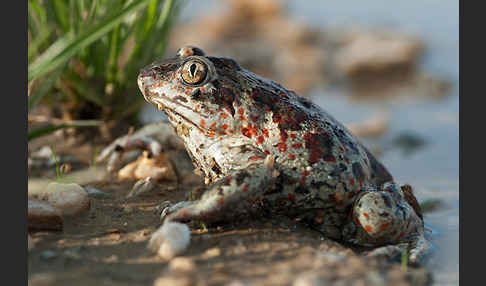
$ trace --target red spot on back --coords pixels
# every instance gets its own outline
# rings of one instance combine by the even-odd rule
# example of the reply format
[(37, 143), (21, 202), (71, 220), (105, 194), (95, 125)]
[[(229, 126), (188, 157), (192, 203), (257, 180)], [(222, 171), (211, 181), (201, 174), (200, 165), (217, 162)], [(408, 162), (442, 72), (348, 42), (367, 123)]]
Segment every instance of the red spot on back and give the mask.
[(310, 164), (318, 162), (321, 159), (323, 155), (323, 151), (321, 146), (321, 142), (319, 140), (318, 134), (315, 134), (308, 132), (304, 135), (305, 145), (305, 147), (310, 150), (308, 161)]
[(369, 215), (367, 213), (363, 213), (363, 216), (367, 219), (369, 219)]
[(290, 135), (290, 136), (292, 139), (296, 139), (296, 135), (297, 134), (293, 133), (291, 134)]
[(254, 161), (258, 161), (258, 160), (262, 159), (262, 157), (257, 155), (255, 156), (250, 157), (250, 160)]
[(245, 192), (247, 192), (249, 189), (249, 184), (245, 184), (242, 191)]
[(270, 155), (270, 152), (267, 150), (266, 150), (263, 152), (267, 155)]
[(309, 174), (310, 176), (310, 171), (304, 170), (301, 173), (302, 175), (300, 183), (302, 186), (305, 185), (306, 181), (306, 178)]
[(299, 149), (303, 147), (304, 146), (300, 143), (296, 143), (298, 144), (293, 144), (292, 145), (291, 144), (292, 148)]
[(283, 144), (284, 143), (287, 141), (288, 137), (288, 133), (286, 131), (282, 130), (280, 130), (280, 140)]
[(325, 157), (325, 161), (328, 162), (336, 162), (336, 158), (332, 155), (328, 155), (330, 156)]
[(247, 137), (251, 138), (252, 135), (249, 128), (247, 126), (243, 126), (241, 129), (242, 134)]
[(223, 119), (225, 119), (229, 116), (225, 113), (223, 111), (220, 115), (220, 117)]
[(247, 136), (247, 137), (251, 138), (258, 135), (257, 127), (250, 124), (247, 126), (243, 126), (241, 130), (242, 130), (243, 135)]
[(372, 227), (370, 225), (366, 225), (364, 228), (368, 233), (372, 231)]
[(384, 223), (386, 224), (382, 224), (379, 229), (381, 230), (379, 231), (384, 231), (389, 227), (389, 223)]
[(257, 144), (262, 144), (264, 141), (264, 137), (263, 136), (259, 136), (257, 139)]
[(293, 154), (288, 154), (288, 159), (293, 160), (295, 159), (295, 155)]
[(276, 144), (275, 147), (277, 147), (280, 152), (286, 152), (287, 148), (287, 145), (286, 144), (281, 142), (281, 143)]
[(265, 128), (264, 127), (263, 132), (265, 137), (269, 138), (269, 133), (267, 129)]
[(225, 181), (225, 185), (230, 185), (231, 184), (232, 176), (230, 175), (229, 174)]
[(224, 124), (221, 126), (223, 130), (224, 128), (225, 130), (229, 128), (229, 125), (225, 123), (226, 124)]
[(205, 128), (205, 121), (202, 119), (201, 118), (200, 124), (201, 128)]

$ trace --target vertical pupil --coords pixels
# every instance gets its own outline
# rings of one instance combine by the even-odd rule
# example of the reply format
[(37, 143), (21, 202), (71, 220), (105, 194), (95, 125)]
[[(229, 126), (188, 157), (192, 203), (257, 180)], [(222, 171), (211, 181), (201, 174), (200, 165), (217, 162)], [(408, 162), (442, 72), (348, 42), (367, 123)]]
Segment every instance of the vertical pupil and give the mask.
[(190, 72), (192, 78), (193, 76), (194, 78), (195, 74), (197, 68), (196, 64), (192, 64), (190, 67)]

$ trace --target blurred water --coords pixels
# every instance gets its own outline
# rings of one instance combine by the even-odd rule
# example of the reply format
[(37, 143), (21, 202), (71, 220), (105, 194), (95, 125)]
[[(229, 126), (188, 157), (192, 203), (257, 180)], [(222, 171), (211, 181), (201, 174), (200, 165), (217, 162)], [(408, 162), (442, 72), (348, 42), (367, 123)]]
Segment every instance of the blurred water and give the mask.
[(439, 249), (434, 264), (429, 266), (434, 273), (434, 285), (458, 285), (459, 273), (459, 96), (458, 88), (459, 80), (459, 15), (458, 0), (423, 0), (401, 1), (373, 0), (365, 1), (289, 1), (288, 5), (296, 18), (308, 24), (323, 27), (382, 27), (398, 29), (420, 36), (428, 48), (421, 64), (423, 69), (430, 73), (450, 80), (454, 86), (449, 97), (437, 101), (421, 100), (414, 102), (374, 102), (367, 104), (357, 103), (345, 97), (331, 94), (324, 95), (316, 92), (314, 100), (337, 118), (345, 123), (355, 122), (367, 118), (373, 114), (385, 111), (391, 116), (390, 130), (382, 140), (386, 141), (403, 132), (412, 132), (427, 141), (425, 147), (410, 155), (405, 155), (398, 149), (386, 151), (380, 159), (392, 173), (398, 182), (409, 183), (413, 186), (420, 201), (428, 199), (442, 199), (446, 205), (444, 209), (425, 215), (426, 223), (439, 231), (440, 235), (437, 242)]
[[(315, 102), (344, 123), (354, 123), (368, 118), (378, 112), (386, 111), (390, 116), (390, 130), (379, 142), (385, 146), (394, 138), (403, 132), (412, 132), (427, 142), (423, 148), (406, 156), (400, 149), (386, 149), (380, 159), (400, 183), (409, 183), (415, 187), (416, 194), (420, 201), (428, 199), (442, 199), (446, 206), (441, 210), (425, 215), (425, 222), (440, 232), (438, 243), (440, 249), (435, 260), (441, 263), (427, 266), (434, 272), (434, 285), (458, 285), (459, 273), (459, 250), (458, 246), (459, 214), (458, 210), (459, 190), (459, 95), (458, 90), (459, 68), (459, 15), (458, 0), (426, 0), (392, 1), (384, 0), (352, 1), (348, 0), (334, 1), (310, 0), (302, 1), (293, 0), (285, 2), (293, 17), (312, 26), (341, 28), (364, 27), (382, 27), (404, 31), (417, 35), (425, 42), (427, 49), (421, 65), (430, 74), (447, 79), (453, 83), (450, 96), (437, 100), (428, 100), (418, 99), (410, 101), (357, 102), (341, 95), (339, 90), (323, 92), (316, 89), (312, 96)], [(221, 9), (221, 1), (188, 1), (182, 15), (181, 21), (211, 11)]]

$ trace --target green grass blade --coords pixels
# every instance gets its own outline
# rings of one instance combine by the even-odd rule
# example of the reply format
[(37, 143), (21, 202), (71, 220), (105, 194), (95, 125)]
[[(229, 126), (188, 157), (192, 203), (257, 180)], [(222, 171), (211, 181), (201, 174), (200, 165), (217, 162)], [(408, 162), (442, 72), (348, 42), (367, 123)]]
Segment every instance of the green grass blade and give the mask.
[(75, 90), (78, 95), (91, 102), (97, 105), (102, 107), (105, 103), (102, 96), (97, 91), (89, 82), (84, 81), (76, 74), (72, 72), (67, 72), (64, 78), (69, 85), (71, 87)]
[(58, 24), (64, 32), (68, 32), (70, 29), (70, 23), (68, 17), (69, 14), (68, 9), (64, 0), (49, 0), (52, 2), (54, 14), (55, 14), (55, 18)]
[(52, 74), (45, 78), (43, 80), (41, 84), (37, 89), (33, 91), (32, 95), (29, 96), (28, 101), (28, 109), (30, 112), (30, 109), (38, 103), (40, 99), (47, 95), (49, 91), (55, 82), (64, 70), (64, 68), (60, 68), (52, 73)]
[(28, 141), (29, 141), (36, 138), (53, 132), (60, 129), (70, 128), (91, 127), (96, 127), (101, 125), (101, 121), (91, 120), (84, 120), (86, 121), (81, 121), (69, 122), (61, 124), (56, 125), (52, 124), (48, 124), (47, 126), (41, 127), (28, 132)]
[[(106, 71), (106, 79), (108, 83), (113, 83), (118, 73), (118, 58), (120, 46), (119, 40), (120, 34), (121, 24), (118, 24), (111, 33), (110, 42), (110, 48), (108, 58), (108, 67)], [(114, 9), (120, 9), (123, 5), (124, 0), (118, 0), (117, 7)]]
[(28, 43), (28, 59), (29, 61), (33, 59), (37, 54), (39, 50), (40, 47), (46, 43), (50, 36), (52, 31), (49, 26), (43, 26), (42, 28), (37, 34), (33, 40)]
[(134, 78), (142, 66), (147, 64), (147, 63), (154, 60), (154, 52), (157, 52), (157, 56), (161, 57), (164, 50), (169, 29), (171, 25), (171, 19), (178, 13), (176, 1), (171, 0), (167, 0), (162, 4), (162, 8), (156, 23), (149, 34), (147, 34), (145, 38), (138, 40), (126, 68), (126, 78)]
[(43, 55), (42, 60), (37, 60), (28, 67), (28, 81), (32, 80), (58, 67), (67, 61), (81, 49), (92, 43), (110, 31), (128, 15), (144, 7), (148, 4), (149, 0), (138, 0), (140, 1), (135, 1), (123, 9), (112, 15), (104, 21), (102, 21), (93, 27), (82, 32), (79, 36), (68, 39), (60, 38), (65, 41), (61, 46), (63, 48), (55, 51), (48, 49)]

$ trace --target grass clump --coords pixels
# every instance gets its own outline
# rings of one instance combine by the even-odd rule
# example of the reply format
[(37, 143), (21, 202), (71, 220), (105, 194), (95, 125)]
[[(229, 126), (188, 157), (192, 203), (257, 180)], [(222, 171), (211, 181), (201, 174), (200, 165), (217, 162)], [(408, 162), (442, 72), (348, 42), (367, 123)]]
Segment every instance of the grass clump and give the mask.
[[(136, 77), (141, 68), (156, 59), (162, 58), (166, 47), (169, 33), (181, 6), (181, 1), (170, 0), (28, 0), (28, 107), (29, 111), (42, 100), (56, 113), (65, 120), (99, 119), (116, 121), (133, 117), (138, 111), (141, 105), (141, 97), (137, 96)], [(38, 132), (34, 136), (39, 136), (46, 133)]]

